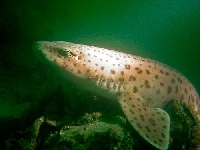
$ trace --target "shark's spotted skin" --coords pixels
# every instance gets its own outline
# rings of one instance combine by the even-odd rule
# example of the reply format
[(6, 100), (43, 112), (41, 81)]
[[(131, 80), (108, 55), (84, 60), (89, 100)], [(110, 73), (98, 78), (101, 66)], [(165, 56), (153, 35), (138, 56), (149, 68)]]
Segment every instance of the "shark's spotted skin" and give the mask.
[(168, 115), (162, 108), (172, 99), (179, 99), (183, 101), (194, 108), (194, 111), (199, 112), (200, 108), (200, 102), (198, 94), (191, 83), (182, 75), (175, 70), (161, 63), (148, 59), (124, 53), (90, 46), (75, 44), (61, 41), (59, 42), (49, 42), (44, 41), (38, 42), (34, 46), (38, 54), (43, 54), (48, 60), (66, 72), (66, 76), (71, 80), (78, 83), (85, 88), (96, 91), (104, 95), (110, 95), (118, 99), (125, 114), (131, 124), (140, 135), (154, 146), (160, 149), (168, 149), (169, 137), (170, 119)]

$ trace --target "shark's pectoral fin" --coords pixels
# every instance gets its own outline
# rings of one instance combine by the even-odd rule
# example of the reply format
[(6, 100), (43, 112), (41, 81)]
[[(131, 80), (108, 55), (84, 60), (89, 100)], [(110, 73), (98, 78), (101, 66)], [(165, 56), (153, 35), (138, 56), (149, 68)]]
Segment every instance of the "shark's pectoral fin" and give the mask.
[(119, 97), (119, 100), (123, 110), (127, 118), (131, 124), (140, 135), (150, 143), (156, 147), (160, 149), (168, 149), (169, 139), (170, 119), (168, 114), (164, 110), (157, 108), (150, 107), (143, 104), (141, 99), (137, 98), (134, 98), (134, 96), (128, 95), (129, 96), (125, 95)]

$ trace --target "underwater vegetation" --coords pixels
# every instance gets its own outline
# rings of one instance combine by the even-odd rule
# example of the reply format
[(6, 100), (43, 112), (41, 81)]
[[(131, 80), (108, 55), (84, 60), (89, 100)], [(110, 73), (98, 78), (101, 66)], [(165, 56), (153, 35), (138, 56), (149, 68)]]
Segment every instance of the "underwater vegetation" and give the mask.
[[(8, 135), (5, 140), (4, 147), (7, 149), (24, 149), (28, 150), (49, 149), (78, 150), (76, 149), (94, 150), (92, 149), (100, 150), (104, 149), (113, 150), (123, 150), (156, 149), (143, 139), (130, 125), (123, 114), (114, 113), (108, 116), (107, 116), (105, 112), (99, 112), (83, 113), (83, 115), (74, 116), (69, 113), (67, 115), (63, 115), (66, 108), (60, 106), (64, 104), (62, 103), (54, 105), (57, 100), (52, 96), (59, 95), (58, 99), (65, 97), (63, 92), (58, 86), (58, 90), (54, 93), (50, 93), (51, 100), (48, 100), (48, 105), (44, 106), (46, 100), (44, 99), (36, 104), (32, 105), (28, 112), (28, 115), (15, 121), (15, 126), (20, 126), (15, 131), (7, 132)], [(164, 108), (169, 114), (171, 119), (170, 136), (170, 143), (169, 150), (179, 149), (184, 150), (196, 150), (196, 148), (200, 148), (200, 138), (199, 123), (194, 114), (185, 104), (177, 100), (173, 100)], [(33, 110), (39, 110), (43, 113), (38, 113), (38, 111), (33, 112)]]

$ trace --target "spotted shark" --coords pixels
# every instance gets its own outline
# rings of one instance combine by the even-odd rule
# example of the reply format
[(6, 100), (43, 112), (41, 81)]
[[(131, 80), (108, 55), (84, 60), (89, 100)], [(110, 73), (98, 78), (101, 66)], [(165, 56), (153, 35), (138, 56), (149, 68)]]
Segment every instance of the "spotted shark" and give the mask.
[(68, 79), (81, 86), (86, 89), (93, 91), (105, 96), (109, 95), (118, 100), (125, 115), (135, 130), (147, 141), (159, 149), (167, 149), (169, 144), (170, 117), (167, 112), (162, 109), (167, 103), (173, 99), (181, 100), (189, 106), (198, 114), (200, 111), (200, 100), (197, 92), (194, 87), (182, 74), (168, 66), (159, 62), (149, 59), (125, 53), (92, 46), (83, 45), (60, 41), (39, 41), (34, 44), (35, 51), (42, 60), (46, 59), (63, 72)]

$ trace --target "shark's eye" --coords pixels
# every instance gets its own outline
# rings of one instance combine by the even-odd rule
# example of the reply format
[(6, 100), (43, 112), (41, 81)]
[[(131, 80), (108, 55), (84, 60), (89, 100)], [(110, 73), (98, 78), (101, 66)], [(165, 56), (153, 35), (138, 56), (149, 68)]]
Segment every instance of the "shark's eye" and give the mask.
[(66, 57), (73, 57), (74, 56), (72, 52), (70, 50), (66, 49), (61, 49), (57, 51), (59, 52), (58, 53), (63, 56)]

